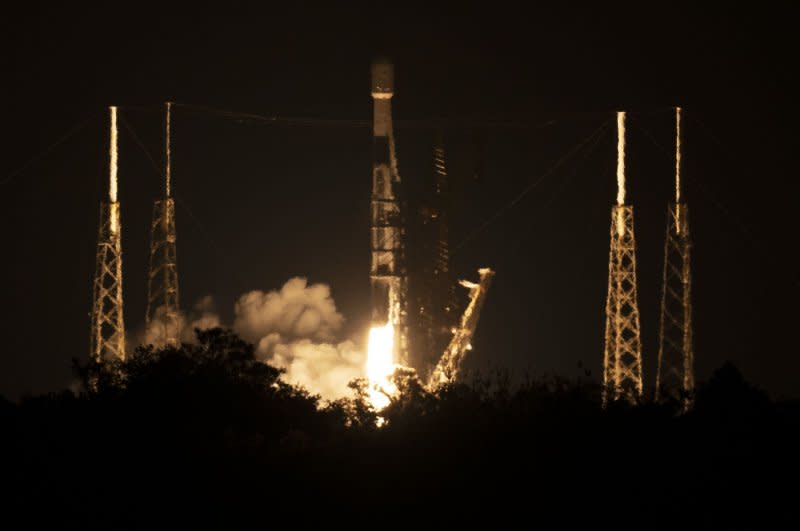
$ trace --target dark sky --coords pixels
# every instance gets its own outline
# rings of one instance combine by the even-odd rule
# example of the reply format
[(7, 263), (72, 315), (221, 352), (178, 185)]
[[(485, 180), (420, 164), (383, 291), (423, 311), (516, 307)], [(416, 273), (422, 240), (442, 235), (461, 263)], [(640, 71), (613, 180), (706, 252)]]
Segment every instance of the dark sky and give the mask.
[[(672, 105), (685, 107), (685, 173), (693, 234), (696, 372), (700, 380), (729, 358), (741, 367), (747, 378), (777, 395), (798, 396), (800, 364), (796, 342), (800, 280), (798, 270), (797, 87), (794, 43), (799, 10), (786, 3), (703, 9), (666, 3), (638, 8), (601, 6), (575, 11), (462, 3), (455, 9), (434, 6), (400, 9), (397, 2), (349, 8), (279, 8), (268, 2), (244, 4), (229, 1), (214, 8), (196, 5), (183, 9), (127, 4), (93, 8), (74, 5), (6, 13), (0, 25), (3, 103), (3, 154), (0, 164), (4, 258), (0, 263), (5, 316), (0, 327), (0, 393), (11, 397), (63, 388), (71, 382), (70, 359), (86, 357), (99, 198), (105, 178), (104, 107), (114, 103), (153, 157), (160, 161), (162, 101), (168, 100), (265, 115), (370, 120), (369, 62), (381, 53), (396, 62), (395, 120), (516, 121), (532, 126), (481, 129), (455, 124), (445, 131), (455, 196), (454, 245), (454, 270), (472, 278), (478, 266), (492, 266), (498, 273), (485, 307), (470, 364), (576, 376), (579, 361), (599, 375), (607, 272), (609, 211), (615, 197), (613, 110), (629, 110), (628, 160), (629, 200), (635, 205), (646, 388), (653, 388), (665, 212), (671, 193), (674, 143)], [(183, 306), (211, 293), (228, 320), (237, 295), (252, 289), (276, 289), (295, 274), (331, 285), (337, 305), (348, 320), (343, 336), (364, 333), (368, 316), (368, 215), (371, 156), (370, 130), (356, 127), (288, 127), (238, 123), (218, 115), (177, 108), (174, 117), (174, 175), (178, 203), (179, 263)], [(120, 167), (127, 324), (132, 331), (141, 325), (145, 307), (147, 234), (152, 200), (159, 190), (159, 177), (127, 128), (121, 130)], [(397, 129), (400, 174), (408, 180), (429, 176), (432, 130), (418, 125)], [(594, 148), (569, 159), (509, 210), (479, 231), (475, 230), (605, 121), (610, 123)], [(82, 126), (61, 143), (45, 151), (75, 125)]]

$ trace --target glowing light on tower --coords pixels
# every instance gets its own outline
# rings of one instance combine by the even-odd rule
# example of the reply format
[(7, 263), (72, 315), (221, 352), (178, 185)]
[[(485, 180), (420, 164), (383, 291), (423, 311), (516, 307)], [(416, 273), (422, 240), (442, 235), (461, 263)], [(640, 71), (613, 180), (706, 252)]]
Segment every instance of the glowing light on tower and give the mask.
[(119, 217), (116, 211), (118, 208), (118, 140), (117, 115), (117, 106), (110, 106), (110, 133), (109, 156), (109, 199), (111, 212), (110, 227), (111, 232), (115, 234), (119, 233)]
[(686, 411), (691, 407), (694, 393), (694, 360), (691, 292), (692, 286), (691, 263), (691, 252), (692, 246), (689, 223), (688, 205), (681, 196), (681, 107), (676, 107), (675, 205), (668, 205), (666, 237), (665, 241), (658, 356), (655, 396), (656, 400), (664, 400), (681, 405), (681, 410)]
[(680, 195), (681, 177), (680, 173), (681, 167), (681, 108), (676, 106), (676, 173), (675, 190), (676, 218), (677, 220), (676, 229), (679, 234), (681, 225), (680, 220)]
[(606, 322), (603, 379), (603, 405), (620, 398), (636, 403), (643, 395), (640, 324), (636, 274), (636, 261), (633, 206), (626, 204), (625, 175), (625, 112), (617, 112), (618, 133), (617, 204), (612, 207), (610, 237), (608, 291), (606, 303)]
[(618, 186), (617, 199), (617, 204), (621, 206), (625, 204), (626, 191), (625, 172), (625, 111), (617, 112), (618, 141), (617, 148), (617, 182)]
[(166, 107), (165, 126), (165, 193), (166, 197), (171, 197), (171, 110), (172, 102), (166, 102), (165, 107)]
[[(625, 204), (626, 192), (625, 169), (625, 111), (617, 112), (618, 141), (617, 148), (617, 183), (618, 187), (617, 194), (617, 203), (620, 207)], [(624, 233), (625, 228), (621, 209), (618, 213), (617, 231), (621, 237)]]
[(171, 170), (171, 140), (172, 136), (171, 117), (171, 103), (165, 103), (164, 196), (154, 201), (151, 229), (150, 252), (148, 279), (148, 300), (145, 322), (151, 332), (161, 332), (152, 334), (156, 339), (158, 345), (179, 345), (179, 334), (181, 327), (181, 319), (179, 301), (179, 287), (177, 263), (177, 241), (174, 199), (171, 194), (172, 185)]
[(96, 265), (93, 288), (91, 324), (90, 358), (99, 363), (109, 359), (125, 360), (125, 331), (123, 314), (122, 265), (120, 206), (118, 199), (118, 150), (117, 107), (110, 106), (109, 169), (109, 202), (102, 201), (97, 244)]

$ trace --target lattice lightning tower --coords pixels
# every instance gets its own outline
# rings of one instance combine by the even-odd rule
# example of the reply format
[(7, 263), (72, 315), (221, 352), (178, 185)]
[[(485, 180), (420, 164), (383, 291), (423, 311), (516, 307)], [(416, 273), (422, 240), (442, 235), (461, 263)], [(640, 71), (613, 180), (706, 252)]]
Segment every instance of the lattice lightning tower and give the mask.
[(633, 207), (625, 203), (625, 113), (620, 111), (617, 115), (618, 131), (618, 159), (617, 174), (618, 188), (617, 203), (612, 209), (611, 218), (608, 291), (606, 307), (603, 404), (619, 399), (635, 402), (639, 400), (643, 394), (640, 325), (637, 290), (634, 221)]
[(156, 336), (165, 345), (177, 345), (179, 341), (180, 323), (176, 243), (175, 204), (172, 196), (171, 165), (171, 102), (166, 102), (165, 107), (165, 167), (164, 171), (165, 183), (162, 198), (154, 201), (151, 229), (151, 238), (149, 260), (148, 289), (148, 300), (146, 314), (146, 323), (149, 331), (156, 331)]
[(681, 402), (685, 409), (690, 407), (694, 388), (694, 359), (692, 339), (691, 276), (691, 244), (687, 204), (681, 200), (681, 134), (680, 125), (681, 109), (676, 107), (676, 162), (675, 203), (668, 206), (660, 321), (658, 367), (655, 394), (656, 400)]
[(117, 109), (114, 105), (110, 109), (109, 185), (109, 202), (101, 202), (100, 218), (96, 260), (96, 269), (93, 284), (93, 302), (91, 318), (90, 358), (98, 363), (108, 359), (125, 359), (125, 333), (123, 313), (123, 288), (120, 206), (118, 199), (117, 179), (118, 159)]

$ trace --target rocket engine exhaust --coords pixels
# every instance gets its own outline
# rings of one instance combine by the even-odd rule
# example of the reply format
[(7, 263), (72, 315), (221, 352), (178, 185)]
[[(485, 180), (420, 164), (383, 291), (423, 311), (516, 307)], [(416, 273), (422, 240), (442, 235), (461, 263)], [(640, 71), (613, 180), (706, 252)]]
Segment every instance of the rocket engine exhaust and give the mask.
[(377, 411), (385, 408), (390, 402), (389, 395), (395, 392), (396, 388), (390, 379), (395, 367), (393, 360), (394, 340), (394, 326), (388, 322), (382, 326), (375, 326), (369, 330), (368, 345), (367, 374), (369, 385), (368, 395), (373, 406)]

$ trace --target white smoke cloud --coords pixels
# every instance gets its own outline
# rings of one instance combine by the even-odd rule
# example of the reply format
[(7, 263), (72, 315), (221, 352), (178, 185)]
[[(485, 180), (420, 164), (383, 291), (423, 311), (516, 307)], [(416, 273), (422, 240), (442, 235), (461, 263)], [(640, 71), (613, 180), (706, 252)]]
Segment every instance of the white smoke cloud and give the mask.
[(276, 333), (285, 339), (312, 339), (320, 341), (330, 341), (344, 323), (344, 317), (337, 311), (328, 286), (323, 284), (314, 284), (309, 286), (305, 278), (295, 277), (286, 282), (279, 291), (252, 291), (240, 297), (235, 306), (235, 315), (234, 330), (244, 339), (255, 343), (270, 334)]
[[(274, 366), (285, 369), (284, 381), (302, 386), (325, 399), (332, 400), (350, 394), (347, 384), (355, 378), (364, 376), (365, 354), (352, 340), (337, 341), (345, 317), (338, 312), (328, 286), (320, 283), (309, 285), (306, 278), (294, 277), (286, 282), (279, 290), (265, 291), (255, 290), (240, 296), (235, 304), (233, 330), (245, 340), (255, 345), (257, 358)], [(215, 310), (213, 298), (207, 295), (199, 301), (188, 315), (180, 314), (177, 325), (182, 343), (195, 342), (194, 328), (205, 329), (220, 326), (222, 322)], [(163, 346), (165, 334), (163, 308), (159, 309), (142, 336), (142, 343)]]
[(188, 326), (183, 326), (180, 337), (182, 342), (192, 343), (196, 340), (195, 333), (195, 329), (205, 330), (221, 326), (221, 320), (219, 316), (216, 312), (214, 300), (209, 294), (198, 301), (189, 315)]
[(194, 343), (196, 339), (194, 329), (204, 330), (221, 326), (221, 320), (215, 310), (214, 302), (212, 296), (204, 296), (196, 303), (188, 315), (183, 312), (179, 313), (175, 322), (168, 322), (165, 318), (165, 309), (162, 305), (155, 310), (153, 318), (140, 335), (140, 344), (151, 344), (157, 347), (164, 347), (168, 331), (184, 343)]
[(285, 380), (302, 386), (326, 399), (338, 398), (350, 393), (346, 385), (353, 379), (364, 375), (364, 353), (358, 349), (352, 341), (337, 342), (335, 339), (344, 322), (344, 317), (337, 310), (328, 286), (324, 284), (308, 285), (307, 278), (295, 277), (286, 282), (280, 290), (265, 292), (256, 290), (241, 296), (235, 306), (234, 331), (244, 339), (255, 344), (257, 357), (273, 365), (286, 369)]
[[(356, 378), (364, 376), (364, 355), (350, 339), (336, 344), (328, 343), (316, 343), (308, 338), (287, 343), (274, 343), (270, 345), (271, 353), (264, 358), (272, 365), (286, 369), (285, 380), (291, 383), (298, 384), (328, 400), (339, 398), (349, 394), (348, 383)], [(258, 354), (263, 356), (262, 344), (260, 344)]]

